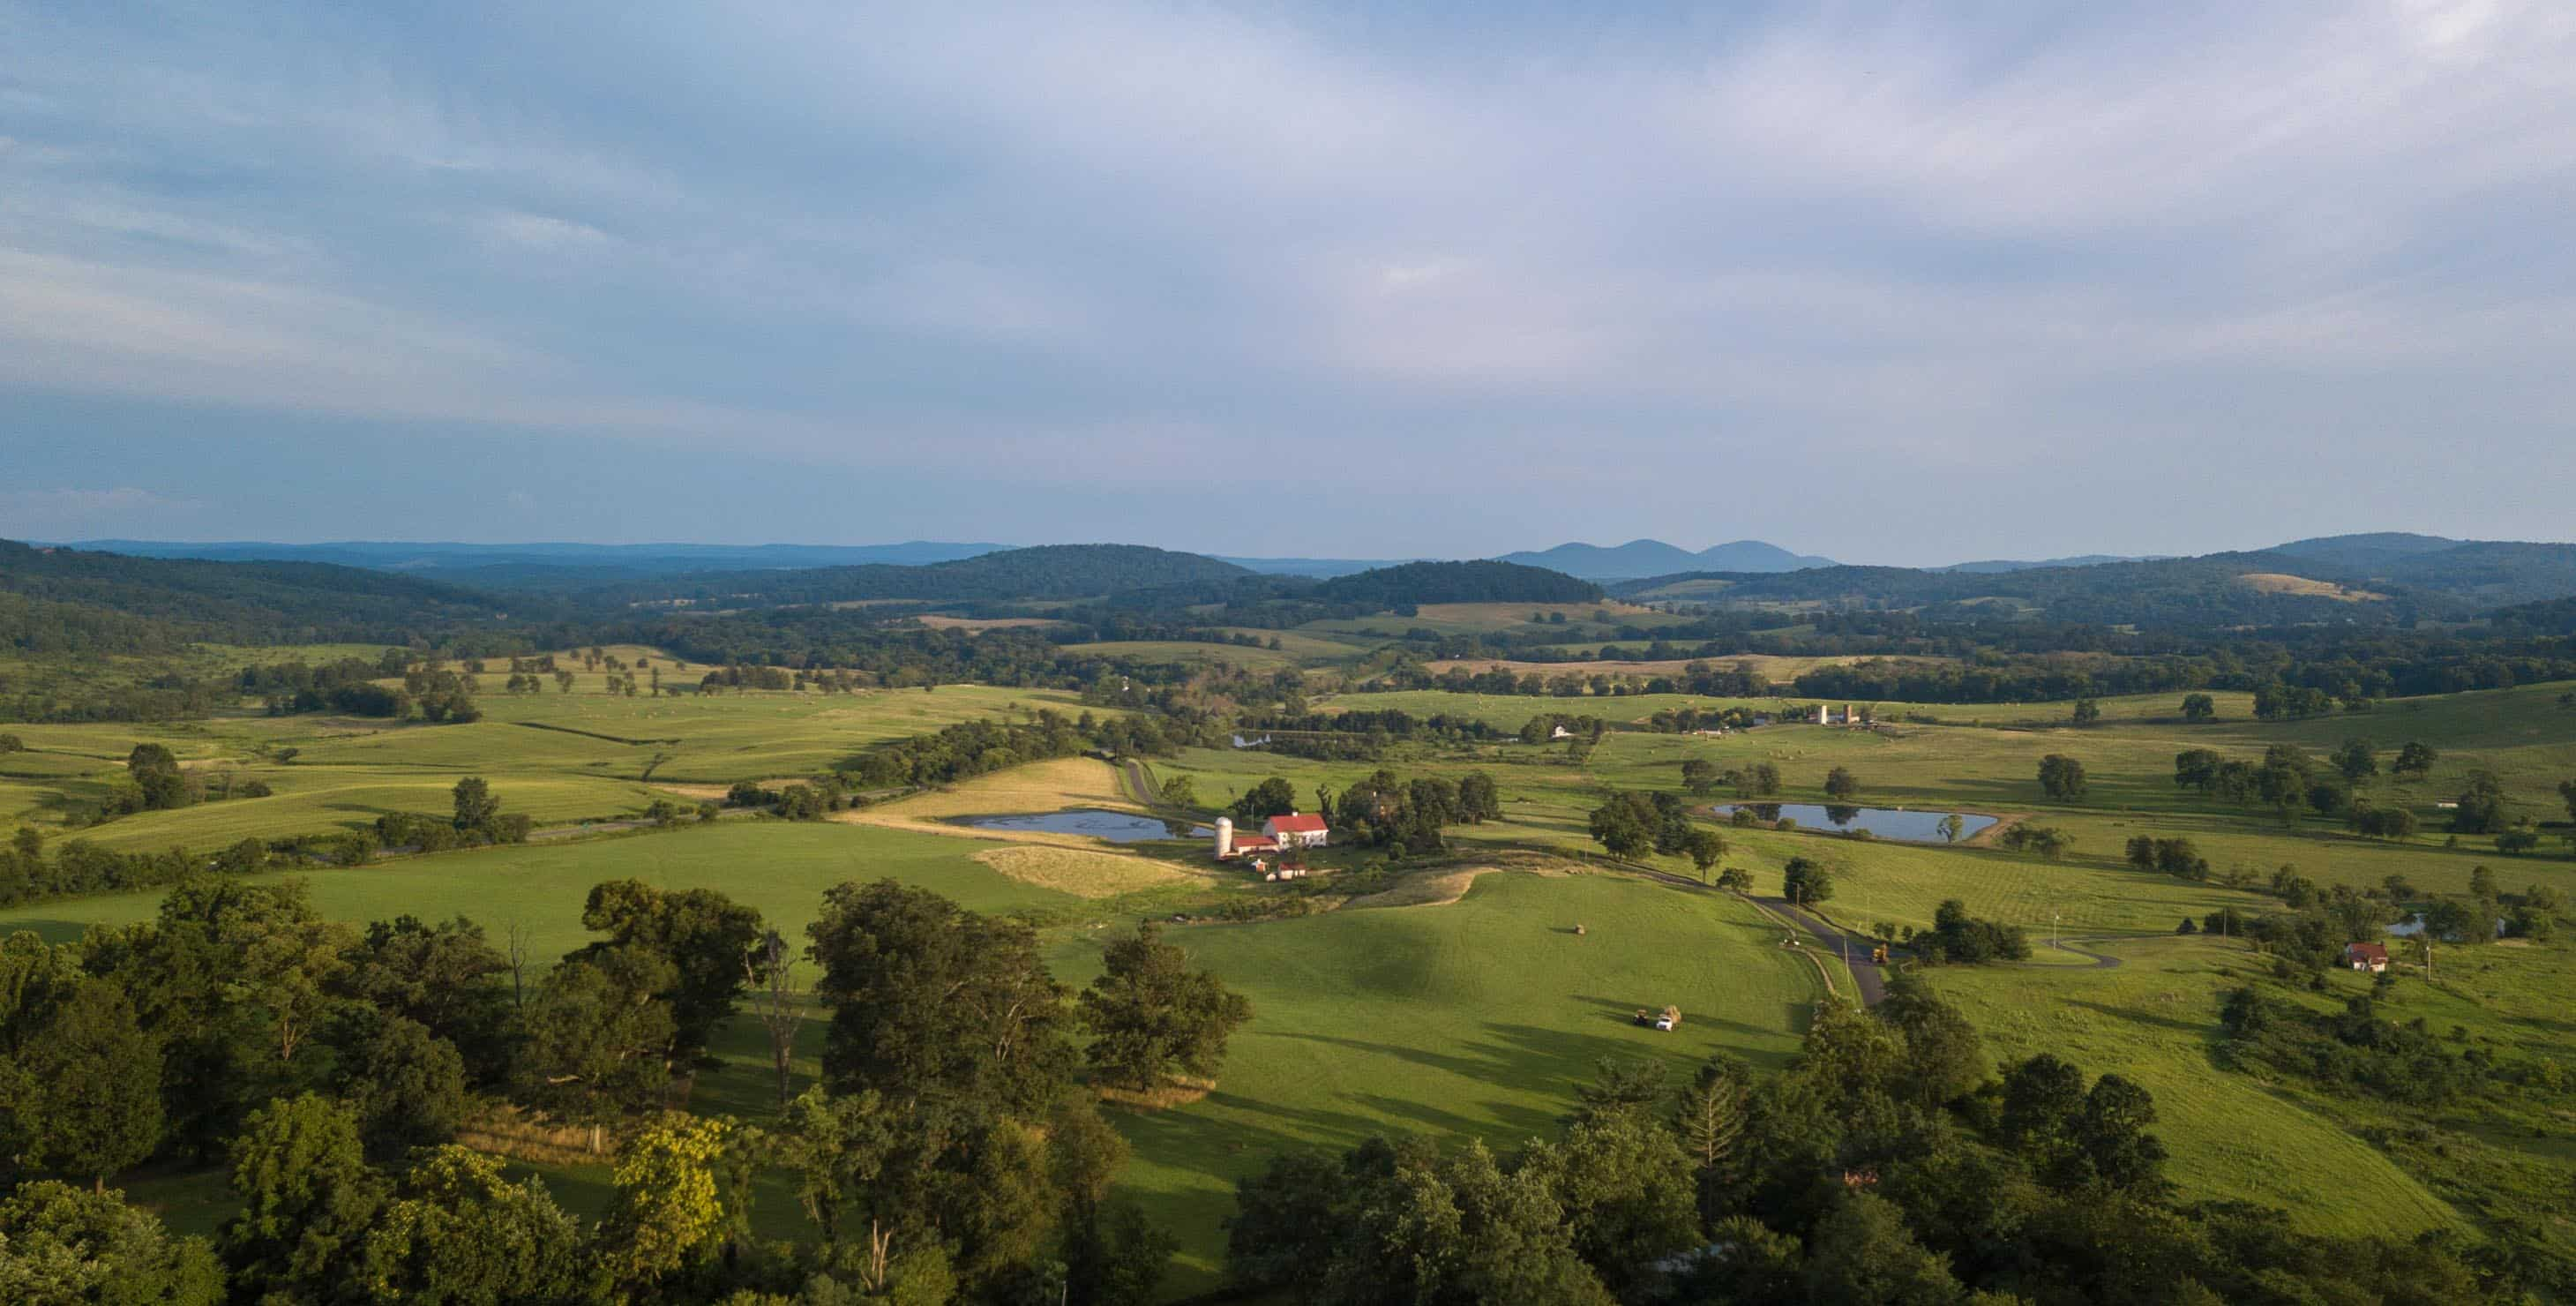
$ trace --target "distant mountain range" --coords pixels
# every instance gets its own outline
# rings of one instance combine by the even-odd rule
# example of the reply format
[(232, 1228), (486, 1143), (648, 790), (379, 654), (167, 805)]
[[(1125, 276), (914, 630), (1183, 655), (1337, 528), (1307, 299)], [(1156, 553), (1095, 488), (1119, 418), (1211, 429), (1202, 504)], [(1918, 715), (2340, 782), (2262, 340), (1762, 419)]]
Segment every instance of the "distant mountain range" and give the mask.
[(533, 580), (584, 582), (706, 571), (842, 566), (876, 564), (915, 566), (960, 560), (1011, 548), (1002, 544), (914, 541), (882, 545), (848, 546), (782, 544), (742, 545), (667, 543), (616, 545), (569, 542), (504, 543), (358, 541), (300, 544), (249, 541), (198, 543), (127, 540), (73, 541), (73, 548), (141, 557), (239, 561), (291, 561), (316, 562), (435, 577), (456, 582), (508, 587)]
[[(1006, 549), (922, 542), (886, 546), (294, 545), (173, 545), (118, 541), (126, 553), (0, 544), (1, 647), (33, 630), (61, 648), (171, 646), (179, 642), (370, 642), (434, 624), (560, 619), (643, 606), (723, 611), (881, 600), (963, 603), (1100, 599), (1140, 613), (1291, 599), (1392, 608), (1431, 602), (1581, 602), (1602, 589), (1633, 600), (1749, 610), (1907, 611), (1935, 621), (2275, 627), (2467, 621), (2503, 608), (2576, 600), (2576, 544), (2454, 540), (2421, 535), (2376, 534), (2297, 540), (2272, 549), (2181, 558), (1987, 562), (1932, 569), (1833, 565), (1748, 541), (1691, 554), (1651, 540), (1609, 548), (1577, 544), (1528, 555), (1553, 567), (1501, 559), (1412, 562), (1379, 569), (1327, 559), (1224, 559), (1134, 545), (1054, 545)], [(783, 564), (811, 556), (919, 556), (972, 552), (927, 563), (726, 566), (747, 559)], [(1740, 564), (1605, 581), (1582, 574), (1712, 557)], [(2517, 615), (2518, 628), (2551, 629), (2571, 619), (2557, 607)], [(154, 556), (181, 553), (232, 554), (232, 559)], [(372, 566), (320, 560), (316, 555), (366, 559)]]
[[(2314, 601), (2318, 593), (2290, 583), (2304, 580), (2390, 598), (2379, 611), (2437, 617), (2576, 595), (2576, 545), (2462, 540), (2419, 534), (2381, 532), (2304, 539), (2249, 553), (2206, 555), (2212, 567), (2183, 567), (2189, 558), (2087, 555), (2036, 560), (1984, 560), (1933, 567), (1850, 567), (1749, 539), (1691, 552), (1651, 538), (1608, 547), (1577, 542), (1492, 560), (1540, 568), (1641, 596), (1666, 581), (1668, 598), (1729, 589), (1729, 601), (1801, 598), (1911, 607), (1987, 596), (2029, 599), (2063, 615), (2090, 611), (2083, 594), (2181, 582), (2204, 587), (2232, 574), (2263, 578), (2206, 591), (2202, 603), (2259, 621), (2277, 619), (2291, 597)], [(133, 557), (349, 566), (523, 598), (685, 596), (804, 603), (863, 597), (997, 597), (1003, 594), (1069, 596), (1166, 585), (1214, 583), (1248, 574), (1326, 579), (1405, 564), (1397, 560), (1204, 556), (1132, 546), (1045, 546), (1029, 550), (988, 543), (912, 541), (877, 546), (398, 542), (278, 543), (97, 540), (72, 547)], [(2269, 589), (2253, 608), (2242, 596), (2248, 584)], [(987, 572), (956, 566), (983, 557), (997, 559)]]
[(1212, 555), (1223, 561), (1263, 575), (1303, 576), (1320, 579), (1327, 579), (1426, 559), (1390, 559), (1376, 560), (1308, 558), (1265, 558)]
[[(309, 561), (412, 574), (491, 588), (554, 588), (679, 574), (868, 565), (918, 566), (962, 560), (1018, 547), (998, 544), (919, 541), (867, 546), (525, 543), (369, 542), (290, 544), (251, 541), (203, 543), (127, 540), (71, 541), (74, 548), (142, 557), (243, 561)], [(1587, 580), (1633, 579), (1689, 569), (1768, 573), (1834, 564), (1828, 559), (1798, 555), (1760, 541), (1739, 541), (1692, 553), (1655, 540), (1638, 540), (1613, 548), (1571, 543), (1543, 551), (1510, 553), (1496, 560), (1555, 570)], [(1325, 579), (1430, 559), (1273, 558), (1208, 555), (1251, 572)]]
[(1832, 559), (1797, 554), (1762, 541), (1742, 540), (1690, 552), (1658, 540), (1638, 539), (1613, 548), (1573, 542), (1541, 551), (1501, 554), (1499, 561), (1539, 567), (1590, 580), (1627, 580), (1691, 571), (1719, 571), (1739, 573), (1778, 573), (1836, 565)]
[(2164, 560), (2174, 555), (2111, 555), (2091, 554), (2040, 560), (1981, 560), (1925, 569), (1937, 572), (1993, 574), (2035, 569), (2089, 566), (2115, 563)]

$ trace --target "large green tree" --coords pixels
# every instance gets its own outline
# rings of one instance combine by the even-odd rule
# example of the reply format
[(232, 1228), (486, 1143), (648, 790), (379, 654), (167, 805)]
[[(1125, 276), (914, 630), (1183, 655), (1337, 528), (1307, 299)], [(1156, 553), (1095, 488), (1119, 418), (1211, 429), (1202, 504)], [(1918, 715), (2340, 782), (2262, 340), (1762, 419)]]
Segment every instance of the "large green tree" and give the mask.
[(373, 1018), (350, 1023), (371, 1028), (363, 1038), (353, 1039), (343, 1053), (343, 1095), (359, 1115), (362, 1138), (371, 1157), (397, 1158), (414, 1148), (449, 1142), (470, 1111), (465, 1064), (454, 1046), (417, 1022), (398, 1016), (369, 1015)]
[(1576, 1251), (1613, 1293), (1624, 1296), (1644, 1289), (1653, 1276), (1652, 1265), (1663, 1258), (1699, 1245), (1698, 1191), (1690, 1160), (1661, 1120), (1643, 1112), (1605, 1114), (1571, 1128), (1561, 1140), (1531, 1148), (1520, 1169), (1541, 1179), (1557, 1201)]
[(833, 1010), (822, 1059), (823, 1080), (835, 1093), (876, 1089), (898, 1103), (938, 1094), (975, 1102), (1026, 1118), (1037, 1118), (1070, 1080), (1075, 1055), (1069, 1039), (1066, 990), (1050, 976), (1038, 955), (1035, 931), (1024, 922), (981, 916), (927, 889), (885, 879), (869, 885), (843, 884), (827, 892), (821, 917), (809, 927), (811, 955), (823, 971), (814, 990)]
[(525, 1013), (526, 1045), (520, 1068), (519, 1098), (564, 1119), (590, 1128), (594, 1152), (608, 1123), (658, 1106), (668, 1089), (671, 1076), (665, 1058), (674, 1033), (670, 1007), (655, 997), (675, 983), (673, 968), (655, 952), (639, 948), (612, 948), (556, 966)]
[(1795, 905), (1805, 905), (1827, 901), (1834, 895), (1831, 873), (1822, 865), (1804, 857), (1792, 857), (1784, 866), (1784, 895)]
[(15, 1122), (41, 1169), (92, 1180), (94, 1188), (104, 1191), (104, 1178), (150, 1157), (162, 1141), (165, 1117), (161, 1095), (162, 1057), (159, 1043), (141, 1028), (132, 1005), (113, 982), (95, 979), (77, 985), (19, 1060), (25, 1076), (18, 1090), (32, 1106)]
[(1094, 1037), (1085, 1052), (1093, 1069), (1112, 1083), (1138, 1090), (1152, 1089), (1172, 1073), (1210, 1077), (1218, 1071), (1229, 1035), (1252, 1015), (1249, 999), (1228, 989), (1213, 972), (1191, 969), (1186, 951), (1164, 939), (1161, 925), (1149, 923), (1106, 947), (1102, 976), (1080, 994), (1077, 1007)]
[(2088, 781), (2083, 763), (2074, 758), (2058, 754), (2049, 754), (2039, 762), (2038, 780), (2046, 796), (2053, 801), (2074, 802), (2082, 800), (2088, 792)]
[(2330, 762), (2350, 783), (2358, 784), (2378, 774), (2378, 747), (2368, 738), (2356, 737), (2344, 741), (2331, 755)]
[(404, 1175), (391, 1201), (365, 1235), (358, 1278), (368, 1300), (386, 1303), (528, 1303), (532, 1306), (564, 1306), (591, 1298), (584, 1264), (586, 1248), (578, 1222), (561, 1208), (535, 1176), (512, 1184), (498, 1158), (450, 1144), (430, 1152)]
[(483, 778), (469, 776), (459, 780), (452, 788), (453, 826), (460, 832), (490, 835), (495, 834), (501, 811), (500, 800)]
[(218, 1245), (233, 1274), (234, 1288), (245, 1300), (331, 1301), (353, 1293), (362, 1241), (388, 1194), (385, 1179), (366, 1164), (357, 1114), (348, 1106), (328, 1098), (309, 1094), (274, 1102), (250, 1116), (232, 1148), (232, 1186), (242, 1208), (223, 1228)]
[(434, 924), (405, 915), (369, 925), (361, 939), (342, 954), (347, 966), (336, 979), (336, 991), (385, 1013), (414, 1021), (456, 1048), (473, 1083), (489, 1087), (507, 1078), (515, 1036), (511, 993), (504, 980), (511, 972), (510, 960), (490, 944), (482, 927), (462, 917)]
[(622, 947), (651, 951), (670, 966), (675, 982), (656, 996), (669, 1005), (673, 1026), (672, 1060), (676, 1069), (700, 1060), (717, 1026), (729, 1018), (747, 985), (766, 963), (760, 913), (712, 889), (665, 891), (634, 879), (597, 884), (589, 893), (581, 920), (586, 928), (609, 936), (570, 955), (571, 960)]
[(91, 1304), (98, 1306), (216, 1306), (226, 1300), (223, 1270), (202, 1238), (171, 1238), (157, 1217), (126, 1202), (121, 1192), (84, 1190), (49, 1180), (21, 1185), (0, 1198), (0, 1299), (32, 1306)]

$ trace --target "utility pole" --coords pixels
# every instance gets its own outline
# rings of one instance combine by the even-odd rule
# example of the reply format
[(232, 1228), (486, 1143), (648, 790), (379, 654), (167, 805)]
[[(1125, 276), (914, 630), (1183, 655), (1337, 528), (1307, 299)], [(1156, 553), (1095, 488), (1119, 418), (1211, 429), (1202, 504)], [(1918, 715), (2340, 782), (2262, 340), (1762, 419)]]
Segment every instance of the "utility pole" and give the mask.
[(2433, 963), (2433, 955), (2431, 951), (2431, 938), (2429, 927), (2421, 932), (2421, 936), (2425, 959), (2426, 981), (2431, 982), (2434, 976)]

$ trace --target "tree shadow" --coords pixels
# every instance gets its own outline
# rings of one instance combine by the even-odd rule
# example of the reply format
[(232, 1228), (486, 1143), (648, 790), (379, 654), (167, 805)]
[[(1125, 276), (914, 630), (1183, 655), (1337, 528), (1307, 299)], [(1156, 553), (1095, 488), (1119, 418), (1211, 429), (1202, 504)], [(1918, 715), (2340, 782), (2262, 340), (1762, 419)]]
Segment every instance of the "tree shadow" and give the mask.
[(2172, 1030), (2204, 1037), (2212, 1036), (2217, 1028), (2214, 1022), (2196, 1022), (2082, 999), (2067, 999), (2068, 1005), (2082, 1008), (2130, 1023)]

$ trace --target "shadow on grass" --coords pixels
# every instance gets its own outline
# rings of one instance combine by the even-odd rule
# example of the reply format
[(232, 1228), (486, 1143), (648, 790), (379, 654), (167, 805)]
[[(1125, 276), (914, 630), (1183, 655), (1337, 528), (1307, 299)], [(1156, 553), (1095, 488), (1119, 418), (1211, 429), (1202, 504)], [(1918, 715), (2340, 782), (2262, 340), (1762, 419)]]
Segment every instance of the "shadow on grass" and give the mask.
[(2191, 1021), (2087, 1000), (2066, 999), (2067, 1004), (2130, 1023), (2181, 1032), (2201, 1037), (2209, 1043), (2214, 1057), (2217, 1040), (2217, 1027), (2214, 1022)]

